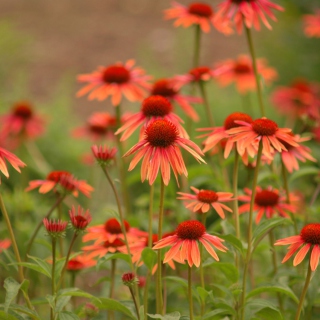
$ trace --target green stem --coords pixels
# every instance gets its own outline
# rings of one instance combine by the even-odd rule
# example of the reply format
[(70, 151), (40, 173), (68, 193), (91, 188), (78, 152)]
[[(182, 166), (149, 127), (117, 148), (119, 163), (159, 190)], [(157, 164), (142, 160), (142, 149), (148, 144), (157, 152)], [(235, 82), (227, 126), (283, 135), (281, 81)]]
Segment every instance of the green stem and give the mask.
[[(55, 274), (56, 258), (56, 238), (54, 237), (52, 237), (52, 296), (54, 296), (56, 292), (55, 278)], [(55, 316), (54, 312), (54, 308), (51, 308), (51, 320), (54, 320)]]
[[(153, 209), (154, 189), (154, 185), (151, 185), (150, 189), (149, 208), (148, 227), (148, 247), (152, 249), (152, 243), (153, 231), (152, 227), (153, 215)], [(146, 320), (147, 318), (148, 307), (149, 287), (151, 275), (150, 271), (148, 269), (146, 276), (146, 281), (144, 291), (144, 314)]]
[(140, 317), (138, 305), (136, 300), (135, 295), (131, 287), (129, 287), (130, 292), (134, 303), (137, 315), (138, 320), (140, 320)]
[[(281, 160), (282, 167), (282, 171), (283, 183), (286, 194), (286, 203), (289, 204), (290, 204), (290, 192), (288, 182), (287, 173), (286, 168), (283, 161)], [(289, 212), (292, 222), (293, 220), (294, 225), (294, 229), (296, 234), (300, 233), (298, 231), (297, 223), (295, 217), (293, 213)]]
[[(204, 272), (203, 265), (203, 246), (200, 242), (200, 265), (199, 267), (200, 279), (201, 286), (204, 290), (205, 288)], [(203, 316), (205, 312), (205, 302), (203, 301), (201, 301), (201, 316)], [(206, 225), (206, 218), (207, 214), (205, 213), (203, 213), (201, 219), (204, 226)]]
[(299, 303), (295, 318), (295, 320), (299, 320), (300, 319), (300, 315), (302, 310), (303, 304), (307, 291), (311, 278), (312, 272), (310, 264), (310, 262), (309, 261), (307, 276), (305, 282), (305, 284), (303, 290), (301, 294)]
[(200, 50), (201, 31), (200, 25), (198, 24), (196, 25), (195, 26), (195, 41), (194, 52), (193, 63), (193, 67), (195, 68), (199, 66)]
[(111, 272), (109, 294), (109, 298), (113, 299), (114, 297), (115, 278), (116, 264), (116, 259), (111, 259)]
[(212, 127), (214, 127), (214, 121), (212, 113), (208, 100), (206, 92), (204, 85), (204, 81), (201, 80), (197, 83), (199, 83), (200, 92), (203, 100), (203, 104), (205, 108), (206, 113), (208, 118), (209, 125)]
[(261, 160), (263, 144), (262, 146), (262, 140), (260, 140), (258, 149), (257, 160), (255, 169), (254, 174), (252, 188), (252, 192), (250, 204), (249, 216), (247, 236), (247, 242), (248, 244), (246, 258), (244, 264), (243, 279), (242, 288), (242, 292), (240, 304), (241, 312), (241, 319), (244, 320), (244, 309), (246, 293), (247, 278), (249, 265), (251, 257), (252, 247), (252, 233), (253, 217), (254, 199), (255, 199), (257, 183), (260, 164)]
[[(40, 220), (33, 234), (27, 244), (27, 247), (24, 259), (24, 261), (26, 261), (30, 252), (32, 245), (40, 229), (43, 224), (43, 220), (44, 219)], [(49, 218), (52, 213), (57, 206), (63, 201), (66, 196), (66, 194), (59, 197), (54, 204), (49, 210), (45, 217), (43, 218)]]
[[(234, 207), (233, 214), (234, 212), (235, 226), (236, 236), (240, 241), (240, 235), (241, 237), (240, 230), (239, 214), (238, 207), (238, 181), (239, 161), (239, 155), (237, 151), (237, 146), (235, 146), (235, 156), (233, 172), (233, 197), (235, 198), (234, 203)], [(238, 264), (236, 264), (237, 266), (238, 268)]]
[(65, 261), (61, 274), (57, 287), (58, 290), (62, 284), (63, 285), (64, 276), (67, 269), (68, 263), (72, 250), (73, 246), (78, 235), (78, 234), (79, 233), (75, 232), (71, 241), (68, 252), (67, 253), (67, 257), (66, 255)]
[[(158, 253), (157, 264), (158, 264), (157, 271), (157, 312), (161, 314), (163, 313), (163, 307), (162, 286), (162, 277), (161, 273), (162, 269), (161, 253), (161, 249), (158, 249)], [(159, 241), (162, 237), (163, 216), (164, 208), (164, 194), (165, 186), (162, 178), (161, 180), (160, 201), (159, 211), (158, 230), (158, 239)]]
[[(128, 192), (127, 179), (125, 161), (123, 157), (124, 154), (123, 145), (120, 140), (120, 135), (117, 135), (116, 138), (117, 143), (119, 152), (120, 160), (119, 169), (120, 173), (121, 185), (121, 192), (123, 197), (125, 208), (126, 215), (128, 215), (129, 214), (131, 209), (130, 204), (130, 200)], [(121, 125), (121, 110), (120, 105), (119, 105), (115, 107), (116, 111), (117, 130), (118, 129), (119, 129)]]
[(259, 104), (262, 117), (266, 116), (265, 115), (265, 110), (263, 102), (262, 94), (261, 85), (258, 72), (257, 66), (256, 57), (253, 44), (251, 33), (251, 29), (244, 25), (245, 30), (249, 48), (252, 60), (252, 64), (254, 72), (258, 97)]
[[(23, 266), (21, 264), (21, 259), (19, 251), (15, 237), (10, 220), (9, 216), (6, 209), (6, 208), (2, 197), (0, 193), (0, 209), (4, 218), (7, 228), (9, 232), (10, 238), (14, 252), (16, 260), (18, 264), (18, 270), (19, 280), (22, 284), (25, 279), (23, 270)], [(23, 290), (23, 294), (29, 309), (32, 310), (34, 309), (32, 305), (31, 304), (28, 294), (24, 291)]]
[(192, 320), (194, 319), (193, 314), (193, 306), (192, 289), (192, 269), (188, 264), (188, 292), (189, 308), (190, 320)]
[[(63, 257), (64, 255), (63, 242), (63, 238), (61, 237), (59, 237), (59, 249), (60, 257)], [(62, 212), (61, 201), (60, 203), (57, 207), (58, 215), (58, 220), (62, 220)]]

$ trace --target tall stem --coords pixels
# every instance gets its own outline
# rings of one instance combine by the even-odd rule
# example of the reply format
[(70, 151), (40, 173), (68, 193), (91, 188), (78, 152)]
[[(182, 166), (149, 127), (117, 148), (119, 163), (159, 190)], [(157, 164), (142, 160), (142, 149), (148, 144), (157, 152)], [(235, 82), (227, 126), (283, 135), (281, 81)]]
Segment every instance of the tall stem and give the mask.
[(253, 44), (251, 33), (251, 29), (244, 25), (245, 30), (249, 48), (252, 60), (252, 64), (254, 72), (258, 97), (259, 104), (262, 117), (266, 116), (265, 115), (265, 110), (262, 95), (261, 85), (258, 72), (257, 66), (256, 57)]
[(200, 92), (203, 100), (203, 104), (205, 108), (205, 109), (208, 119), (209, 124), (212, 128), (214, 125), (214, 121), (211, 109), (209, 103), (208, 99), (204, 85), (204, 81), (201, 80), (197, 83), (199, 83)]
[[(59, 249), (60, 257), (63, 257), (64, 255), (63, 243), (63, 239), (61, 236), (59, 239)], [(62, 220), (62, 211), (61, 202), (57, 207), (58, 215), (58, 219), (61, 220)]]
[(192, 269), (188, 264), (188, 292), (189, 308), (190, 320), (192, 320), (194, 319), (193, 314), (193, 306), (192, 289)]
[[(200, 265), (199, 267), (200, 279), (201, 286), (204, 290), (205, 288), (204, 272), (203, 265), (203, 247), (202, 243), (199, 244), (200, 248)], [(202, 213), (201, 221), (204, 226), (206, 225), (206, 219), (207, 213)], [(205, 311), (205, 302), (203, 301), (201, 301), (201, 316), (203, 316)]]
[(295, 320), (299, 320), (300, 319), (300, 315), (302, 310), (303, 304), (307, 291), (311, 278), (312, 272), (311, 267), (309, 262), (308, 266), (308, 270), (305, 282), (305, 284), (303, 288), (303, 290), (301, 294), (299, 303), (295, 318)]
[(114, 291), (115, 279), (116, 263), (116, 259), (112, 259), (111, 262), (111, 273), (109, 296), (109, 298), (113, 299), (114, 297)]
[(199, 66), (200, 50), (201, 31), (200, 25), (198, 24), (196, 25), (195, 26), (195, 39), (194, 52), (193, 63), (193, 67), (195, 68)]
[[(163, 307), (162, 286), (162, 277), (161, 273), (162, 269), (161, 253), (161, 249), (159, 249), (158, 252), (157, 265), (158, 263), (157, 272), (157, 312), (161, 314), (163, 313)], [(165, 186), (162, 178), (161, 180), (160, 201), (159, 211), (158, 230), (158, 239), (159, 241), (162, 237), (163, 214), (164, 210), (164, 194)]]
[[(290, 192), (288, 182), (287, 173), (286, 168), (283, 161), (281, 159), (282, 167), (282, 171), (283, 183), (286, 194), (286, 203), (289, 204), (290, 204)], [(289, 212), (292, 222), (293, 220), (295, 232), (296, 234), (300, 233), (298, 231), (297, 223), (295, 217), (293, 213)]]
[[(56, 258), (56, 238), (54, 237), (52, 237), (52, 296), (54, 296), (56, 292), (55, 278), (55, 274)], [(54, 320), (55, 316), (54, 312), (54, 308), (52, 306), (51, 311), (51, 320)]]
[(252, 192), (250, 204), (249, 216), (247, 236), (247, 242), (248, 244), (246, 257), (244, 265), (243, 278), (242, 288), (242, 292), (240, 304), (241, 312), (241, 319), (244, 320), (244, 309), (246, 293), (247, 277), (248, 273), (248, 269), (251, 257), (252, 245), (252, 235), (253, 215), (254, 201), (256, 193), (257, 182), (260, 164), (261, 160), (262, 150), (263, 145), (262, 144), (262, 140), (260, 140), (258, 149), (257, 160), (255, 169), (254, 174), (252, 188)]
[(138, 305), (136, 300), (135, 295), (132, 289), (132, 287), (129, 287), (130, 292), (134, 303), (137, 315), (138, 320), (140, 320), (140, 317)]
[[(43, 222), (44, 221), (40, 220), (33, 234), (27, 244), (27, 247), (24, 259), (24, 261), (26, 261), (31, 249), (33, 243), (40, 229), (43, 224)], [(56, 201), (52, 207), (49, 210), (44, 218), (49, 218), (52, 213), (57, 206), (63, 201), (66, 196), (66, 193), (65, 195), (61, 195)]]
[[(235, 226), (236, 236), (240, 241), (240, 224), (239, 220), (238, 203), (238, 199), (237, 201), (238, 195), (238, 181), (239, 161), (239, 155), (237, 151), (237, 147), (235, 147), (235, 156), (233, 172), (233, 195), (235, 199), (233, 205), (234, 203), (233, 209), (234, 207), (233, 214), (234, 212)], [(237, 266), (238, 268), (238, 263)]]
[[(121, 191), (123, 198), (125, 207), (125, 211), (127, 215), (129, 214), (131, 209), (130, 206), (129, 193), (128, 195), (127, 177), (126, 170), (125, 161), (123, 157), (124, 153), (123, 146), (120, 140), (120, 136), (118, 134), (116, 137), (120, 158), (119, 169), (120, 173), (121, 185)], [(116, 113), (117, 129), (119, 129), (121, 125), (121, 109), (119, 104), (115, 109), (116, 109)]]

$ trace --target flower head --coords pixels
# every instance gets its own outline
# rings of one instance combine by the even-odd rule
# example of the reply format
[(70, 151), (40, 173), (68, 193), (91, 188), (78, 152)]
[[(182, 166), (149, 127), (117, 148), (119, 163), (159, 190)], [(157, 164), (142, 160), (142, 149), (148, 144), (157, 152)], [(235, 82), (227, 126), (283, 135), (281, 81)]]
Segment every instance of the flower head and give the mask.
[(200, 190), (194, 187), (191, 187), (195, 194), (196, 195), (179, 192), (177, 193), (181, 197), (176, 198), (182, 200), (187, 200), (191, 201), (186, 205), (186, 208), (190, 208), (194, 213), (199, 211), (203, 213), (208, 212), (211, 206), (212, 206), (223, 220), (225, 216), (224, 210), (231, 212), (233, 211), (221, 202), (227, 202), (235, 200), (231, 198), (233, 194), (226, 192), (217, 192), (210, 190)]
[(141, 126), (140, 134), (140, 138), (142, 137), (145, 130), (149, 123), (154, 120), (161, 119), (165, 119), (173, 123), (178, 128), (179, 132), (182, 137), (188, 138), (188, 135), (186, 131), (182, 126), (183, 120), (178, 116), (172, 112), (173, 108), (172, 104), (166, 97), (159, 95), (152, 95), (147, 98), (143, 100), (140, 112), (127, 117), (127, 119), (123, 126), (118, 129), (115, 134), (123, 133), (123, 134), (120, 140), (123, 141), (129, 138), (138, 127)]
[(12, 108), (9, 113), (1, 116), (0, 121), (2, 128), (0, 135), (6, 139), (8, 138), (10, 140), (10, 144), (19, 144), (22, 140), (29, 139), (33, 139), (41, 135), (44, 131), (44, 122), (43, 118), (34, 112), (33, 107), (30, 103), (25, 101), (21, 101), (14, 104)]
[(182, 138), (179, 134), (177, 127), (174, 124), (164, 119), (152, 121), (146, 129), (144, 139), (139, 142), (128, 151), (124, 156), (127, 156), (137, 152), (130, 164), (129, 171), (133, 170), (139, 161), (144, 157), (141, 168), (141, 175), (142, 181), (149, 180), (149, 184), (152, 185), (156, 178), (160, 168), (163, 181), (165, 185), (168, 185), (170, 178), (170, 167), (171, 167), (178, 183), (178, 175), (184, 174), (187, 177), (187, 171), (179, 147), (181, 147), (187, 151), (200, 163), (206, 163), (201, 157), (203, 154), (199, 147), (193, 142), (188, 139)]
[(69, 212), (70, 220), (73, 227), (76, 232), (83, 231), (84, 231), (92, 219), (92, 217), (89, 210), (84, 211), (84, 209), (80, 206), (78, 206), (78, 210), (76, 211), (75, 207), (73, 205), (71, 210), (69, 210)]
[(151, 95), (160, 95), (166, 98), (171, 102), (174, 102), (178, 104), (186, 114), (189, 117), (195, 121), (200, 120), (198, 115), (191, 105), (191, 103), (201, 103), (202, 99), (201, 98), (183, 95), (179, 93), (179, 83), (174, 79), (163, 78), (156, 81), (153, 85), (151, 89)]
[(70, 193), (77, 197), (80, 192), (89, 197), (91, 193), (94, 189), (83, 180), (79, 180), (75, 178), (72, 174), (66, 171), (51, 171), (47, 176), (45, 180), (34, 180), (29, 182), (29, 186), (24, 190), (29, 191), (39, 187), (39, 193), (46, 193), (52, 190), (55, 192), (66, 194), (64, 193)]
[(247, 148), (262, 141), (262, 154), (268, 158), (273, 159), (273, 150), (276, 149), (279, 153), (283, 150), (287, 150), (285, 146), (283, 145), (283, 141), (290, 145), (294, 146), (298, 146), (298, 144), (293, 137), (288, 134), (292, 130), (287, 128), (279, 128), (276, 122), (273, 121), (264, 117), (259, 119), (254, 120), (251, 124), (243, 121), (238, 121), (236, 122), (242, 126), (228, 130), (227, 133), (231, 135), (233, 140), (237, 142), (238, 146), (238, 150), (241, 156), (247, 149)]
[[(7, 161), (12, 165), (14, 169), (20, 173), (20, 167), (23, 167), (27, 165), (23, 162), (16, 156), (10, 152), (5, 149), (1, 148), (0, 149), (0, 170), (7, 178), (9, 177), (9, 173), (7, 168), (6, 161)], [(1, 184), (1, 179), (0, 182)]]
[(122, 280), (123, 284), (130, 287), (134, 285), (134, 284), (138, 284), (139, 282), (139, 280), (134, 273), (130, 272), (129, 272), (122, 274)]
[(65, 231), (68, 224), (68, 222), (66, 221), (56, 220), (58, 221), (52, 220), (48, 220), (47, 218), (43, 218), (43, 223), (47, 231), (48, 235), (52, 237), (52, 238), (63, 237), (65, 236)]
[(145, 95), (145, 89), (149, 89), (149, 83), (150, 77), (145, 75), (145, 73), (140, 67), (134, 67), (135, 61), (133, 60), (128, 60), (125, 64), (119, 63), (105, 67), (100, 66), (98, 70), (90, 74), (78, 75), (78, 82), (87, 83), (76, 95), (79, 97), (89, 93), (88, 99), (91, 100), (96, 99), (100, 101), (105, 100), (108, 96), (112, 96), (111, 101), (113, 106), (117, 106), (120, 104), (123, 94), (129, 101), (137, 101), (142, 100)]
[(97, 239), (92, 245), (89, 245), (85, 246), (81, 249), (85, 251), (89, 258), (93, 258), (98, 256), (100, 258), (104, 256), (108, 253), (122, 252), (123, 253), (126, 247), (124, 240), (120, 238), (116, 238), (112, 240), (109, 240), (101, 241), (101, 239)]
[(304, 28), (304, 32), (307, 37), (315, 37), (319, 38), (320, 36), (320, 9), (316, 10), (315, 14), (308, 14), (303, 16)]
[(110, 147), (100, 145), (100, 146), (95, 145), (91, 147), (93, 154), (99, 165), (106, 166), (110, 164), (115, 158), (115, 157), (117, 150), (116, 148), (108, 148)]
[[(282, 194), (279, 190), (269, 187), (263, 190), (261, 187), (257, 187), (254, 202), (253, 210), (257, 211), (256, 222), (258, 224), (263, 216), (264, 215), (269, 219), (277, 214), (283, 217), (289, 217), (287, 212), (293, 213), (297, 213), (297, 206), (286, 202), (286, 196)], [(250, 189), (245, 188), (244, 190), (247, 195), (239, 196), (238, 199), (243, 202), (246, 202), (246, 204), (239, 206), (239, 214), (249, 212), (252, 193)], [(291, 193), (290, 196), (290, 201), (291, 203), (297, 200), (297, 197)]]
[(280, 11), (285, 11), (282, 7), (268, 0), (225, 0), (220, 4), (218, 6), (218, 10), (216, 14), (216, 18), (219, 22), (220, 19), (233, 19), (237, 29), (238, 33), (242, 33), (243, 23), (248, 28), (252, 28), (253, 25), (256, 30), (260, 30), (260, 18), (263, 23), (268, 29), (272, 29), (272, 28), (268, 21), (266, 15), (274, 21), (278, 21), (272, 11), (272, 9)]
[[(221, 86), (226, 86), (234, 82), (239, 93), (242, 94), (246, 94), (247, 92), (256, 90), (256, 81), (252, 64), (251, 58), (246, 55), (241, 55), (235, 60), (230, 59), (222, 61), (216, 64), (215, 73), (215, 78)], [(263, 79), (264, 85), (271, 84), (277, 77), (277, 73), (275, 69), (271, 67), (267, 66), (267, 63), (265, 59), (257, 59), (257, 67), (259, 75)]]
[(293, 265), (296, 266), (302, 262), (309, 251), (311, 249), (310, 262), (311, 271), (315, 271), (319, 263), (320, 251), (320, 223), (312, 223), (303, 227), (299, 235), (289, 237), (281, 239), (276, 241), (275, 245), (289, 245), (288, 252), (282, 261), (282, 263), (286, 262), (292, 255), (298, 251), (293, 261)]
[(171, 246), (171, 248), (165, 255), (163, 263), (173, 260), (184, 262), (186, 259), (190, 267), (194, 266), (199, 267), (201, 258), (199, 249), (198, 242), (202, 243), (204, 247), (207, 251), (215, 260), (219, 261), (219, 258), (213, 248), (214, 247), (219, 250), (225, 252), (228, 250), (222, 243), (224, 240), (216, 236), (213, 236), (207, 233), (204, 225), (198, 221), (194, 220), (186, 221), (179, 224), (174, 235), (162, 239), (156, 243), (153, 249), (159, 249), (164, 247)]
[(227, 19), (214, 20), (214, 13), (213, 9), (210, 5), (203, 2), (193, 2), (187, 7), (179, 3), (174, 1), (171, 8), (164, 11), (165, 17), (166, 20), (175, 19), (174, 25), (175, 27), (182, 26), (186, 28), (192, 25), (199, 25), (202, 31), (206, 33), (210, 32), (210, 25), (212, 25), (219, 31), (227, 35), (233, 32), (229, 22)]
[(99, 308), (93, 304), (91, 303), (86, 303), (83, 307), (83, 312), (85, 316), (89, 319), (96, 317), (99, 313)]

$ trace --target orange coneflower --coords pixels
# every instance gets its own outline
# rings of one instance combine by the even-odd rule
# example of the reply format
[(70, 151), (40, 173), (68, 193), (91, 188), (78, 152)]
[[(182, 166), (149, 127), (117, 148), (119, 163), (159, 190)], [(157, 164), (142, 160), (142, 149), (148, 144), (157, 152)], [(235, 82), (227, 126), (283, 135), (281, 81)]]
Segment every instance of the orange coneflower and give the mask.
[(153, 184), (160, 170), (163, 181), (165, 185), (168, 185), (170, 178), (170, 169), (171, 167), (178, 183), (178, 176), (183, 174), (187, 176), (187, 170), (179, 147), (181, 147), (187, 151), (200, 163), (206, 163), (201, 157), (203, 154), (199, 147), (192, 141), (181, 137), (176, 126), (167, 120), (166, 119), (152, 121), (145, 130), (145, 134), (144, 138), (129, 150), (124, 156), (127, 156), (136, 153), (129, 166), (129, 171), (133, 170), (139, 161), (143, 158), (141, 169), (141, 175), (142, 181), (149, 180), (149, 185)]
[[(11, 164), (14, 169), (20, 173), (20, 167), (23, 167), (27, 165), (23, 162), (16, 156), (10, 152), (5, 149), (1, 148), (0, 149), (0, 170), (7, 178), (9, 177), (9, 173), (7, 168), (6, 161), (7, 161)], [(1, 184), (1, 179), (0, 182)]]
[(171, 249), (165, 254), (163, 263), (167, 263), (173, 259), (179, 262), (183, 263), (187, 261), (190, 267), (194, 266), (199, 267), (201, 258), (199, 249), (198, 242), (202, 243), (204, 247), (215, 260), (219, 261), (219, 258), (213, 248), (214, 247), (223, 252), (229, 250), (221, 243), (225, 240), (219, 238), (219, 237), (208, 234), (204, 225), (198, 221), (194, 220), (186, 221), (179, 224), (174, 235), (162, 239), (156, 243), (153, 249), (160, 249), (171, 245)]
[(227, 35), (232, 33), (231, 23), (226, 19), (222, 19), (216, 20), (214, 17), (214, 10), (210, 5), (203, 2), (192, 2), (189, 6), (185, 6), (179, 3), (174, 1), (171, 8), (164, 11), (166, 21), (167, 20), (172, 19), (176, 19), (174, 23), (174, 27), (182, 26), (186, 28), (192, 25), (199, 25), (202, 31), (206, 33), (210, 32), (210, 25), (213, 25), (218, 31), (223, 33)]
[(202, 213), (208, 212), (211, 206), (215, 209), (219, 216), (223, 219), (225, 218), (224, 210), (231, 212), (233, 211), (221, 202), (227, 202), (235, 200), (232, 198), (233, 194), (228, 192), (217, 192), (210, 190), (200, 190), (194, 187), (190, 187), (195, 193), (195, 195), (181, 192), (177, 193), (181, 196), (176, 199), (184, 200), (188, 200), (192, 201), (186, 205), (186, 208), (190, 208), (194, 213), (199, 211)]
[(97, 71), (90, 74), (78, 75), (78, 82), (87, 83), (87, 85), (77, 92), (77, 96), (82, 96), (89, 93), (88, 98), (90, 100), (96, 99), (101, 101), (105, 99), (110, 95), (113, 106), (118, 106), (121, 102), (123, 94), (129, 101), (138, 101), (143, 99), (145, 95), (145, 89), (149, 89), (150, 87), (148, 83), (151, 77), (146, 75), (145, 74), (144, 70), (138, 67), (134, 67), (135, 61), (133, 60), (129, 60), (124, 64), (119, 62), (115, 64), (106, 67), (100, 66)]
[(238, 33), (241, 33), (243, 28), (243, 23), (248, 28), (252, 28), (253, 25), (256, 30), (260, 30), (260, 18), (263, 23), (268, 29), (272, 29), (266, 17), (267, 16), (276, 22), (277, 20), (271, 9), (274, 9), (280, 11), (285, 11), (282, 7), (268, 0), (226, 0), (218, 5), (218, 10), (216, 14), (216, 18), (219, 22), (220, 19), (233, 19), (237, 29)]

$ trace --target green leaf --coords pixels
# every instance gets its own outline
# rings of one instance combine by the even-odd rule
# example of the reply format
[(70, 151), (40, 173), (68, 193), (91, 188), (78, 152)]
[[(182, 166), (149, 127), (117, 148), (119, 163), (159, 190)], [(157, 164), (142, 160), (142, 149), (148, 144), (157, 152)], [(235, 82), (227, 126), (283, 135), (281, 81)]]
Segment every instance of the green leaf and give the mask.
[(183, 279), (179, 277), (173, 276), (166, 276), (168, 277), (164, 277), (164, 279), (171, 281), (177, 282), (178, 283), (184, 287), (185, 288), (189, 287), (188, 286), (187, 280)]
[(3, 311), (0, 311), (0, 319), (7, 320), (16, 320), (19, 319), (14, 316), (7, 313)]
[(142, 260), (149, 270), (149, 271), (153, 271), (152, 270), (155, 264), (157, 257), (157, 253), (153, 250), (150, 248), (147, 247), (143, 249), (141, 256)]
[(242, 257), (244, 254), (244, 249), (241, 241), (233, 235), (232, 234), (229, 234), (225, 235), (219, 235), (219, 237), (227, 241), (227, 242), (225, 243), (230, 244), (241, 253)]
[(94, 302), (95, 305), (100, 309), (107, 310), (111, 310), (118, 311), (124, 314), (132, 319), (136, 319), (136, 317), (132, 314), (131, 310), (122, 304), (121, 301), (119, 301), (107, 298), (99, 298), (99, 301)]
[(97, 300), (99, 299), (92, 295), (77, 288), (66, 288), (59, 291), (57, 295), (58, 297), (65, 296), (72, 296), (83, 297), (91, 299), (95, 299)]
[(290, 183), (299, 178), (303, 177), (307, 175), (317, 175), (319, 172), (319, 168), (312, 166), (308, 167), (305, 167), (301, 168), (297, 171), (294, 172), (289, 178), (289, 183)]
[(256, 315), (260, 317), (261, 319), (266, 320), (271, 320), (269, 319), (278, 320), (283, 320), (283, 318), (280, 312), (280, 311), (270, 307), (267, 307), (263, 309), (256, 313)]
[(201, 319), (202, 320), (208, 319), (212, 319), (213, 316), (224, 314), (233, 314), (235, 313), (230, 313), (230, 310), (219, 308), (217, 309), (216, 309), (210, 312), (205, 314)]
[(253, 290), (247, 294), (246, 299), (248, 299), (252, 297), (261, 293), (268, 293), (266, 292), (273, 293), (280, 293), (284, 294), (288, 296), (297, 303), (299, 303), (299, 300), (294, 293), (289, 287), (279, 286), (271, 285), (267, 285), (269, 286), (262, 286), (257, 288)]
[[(265, 313), (270, 312), (271, 309), (275, 311), (273, 315), (273, 317), (267, 319), (278, 320), (282, 320), (281, 314), (279, 310), (270, 301), (263, 299), (253, 299), (255, 300), (248, 301), (245, 306), (245, 319), (253, 319), (253, 316), (262, 312), (262, 316)], [(264, 309), (268, 309), (267, 311), (263, 311)]]
[(101, 266), (106, 262), (112, 259), (119, 259), (123, 260), (129, 264), (130, 265), (131, 258), (130, 257), (128, 254), (120, 253), (115, 253), (113, 254), (108, 254), (99, 259), (96, 266), (96, 270), (100, 270)]
[(40, 318), (36, 311), (35, 310), (31, 310), (28, 308), (24, 306), (15, 304), (11, 304), (10, 309), (11, 310), (16, 311), (20, 313), (25, 314), (32, 318), (34, 320), (40, 320)]
[(110, 279), (110, 276), (105, 276), (100, 278), (91, 286), (93, 287), (101, 283), (105, 282), (110, 281), (111, 277)]
[(61, 312), (66, 305), (67, 305), (71, 298), (71, 296), (60, 296), (60, 297), (56, 299), (55, 312), (57, 313)]
[(167, 314), (163, 316), (159, 314), (148, 314), (149, 317), (154, 319), (169, 320), (179, 320), (181, 316), (179, 312), (172, 312), (174, 313)]
[(58, 320), (80, 320), (80, 318), (78, 316), (71, 312), (67, 311), (63, 311), (61, 312), (60, 312), (58, 316)]
[(14, 279), (10, 277), (8, 278), (6, 278), (4, 282), (4, 287), (6, 291), (6, 293), (4, 305), (4, 309), (5, 313), (9, 313), (8, 312), (10, 305), (17, 295), (19, 291), (21, 284), (19, 283)]
[(39, 258), (31, 256), (28, 256), (28, 258), (29, 258), (36, 262), (49, 276), (51, 279), (52, 266), (47, 262)]
[(16, 263), (14, 264), (20, 265), (27, 268), (31, 269), (43, 274), (48, 277), (51, 278), (51, 274), (49, 273), (41, 267), (39, 265), (32, 263), (27, 262), (23, 262), (21, 263)]
[(228, 279), (233, 283), (235, 283), (238, 281), (239, 275), (238, 269), (232, 264), (231, 263), (227, 263), (217, 262), (214, 261), (209, 264), (202, 265), (204, 266), (202, 267), (206, 267), (210, 266), (212, 268), (219, 269), (225, 276)]
[(277, 217), (277, 218), (268, 219), (260, 223), (259, 224), (254, 230), (253, 233), (253, 238), (252, 243), (253, 241), (253, 248), (259, 242), (264, 235), (272, 229), (278, 226), (283, 225), (287, 225), (292, 224), (291, 220), (290, 219)]
[(196, 289), (200, 298), (203, 303), (205, 303), (207, 298), (212, 292), (213, 291), (208, 291), (206, 290), (202, 287), (198, 286)]

